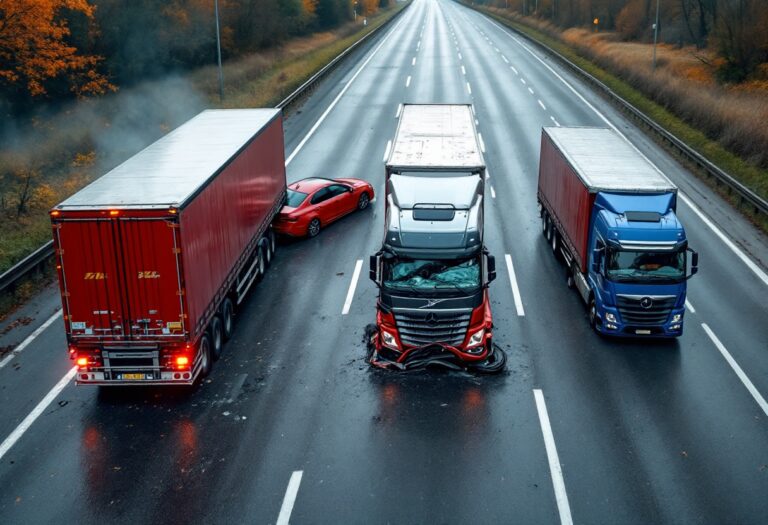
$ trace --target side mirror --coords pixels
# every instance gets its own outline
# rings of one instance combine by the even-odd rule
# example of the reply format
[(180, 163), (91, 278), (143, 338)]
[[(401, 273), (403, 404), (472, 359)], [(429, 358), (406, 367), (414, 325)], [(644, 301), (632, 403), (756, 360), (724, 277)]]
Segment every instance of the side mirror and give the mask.
[(381, 255), (380, 253), (370, 256), (369, 261), (369, 278), (376, 283), (377, 287), (381, 285), (380, 269), (381, 264)]
[(602, 256), (602, 249), (594, 249), (592, 252), (592, 259), (591, 268), (592, 272), (596, 273), (600, 273), (600, 268)]
[(487, 275), (487, 282), (489, 283), (495, 280), (497, 276), (495, 258), (495, 256), (491, 255), (486, 255)]
[(686, 250), (691, 253), (691, 263), (690, 274), (686, 277), (689, 278), (695, 275), (698, 271), (698, 263), (699, 257), (697, 252), (689, 248)]

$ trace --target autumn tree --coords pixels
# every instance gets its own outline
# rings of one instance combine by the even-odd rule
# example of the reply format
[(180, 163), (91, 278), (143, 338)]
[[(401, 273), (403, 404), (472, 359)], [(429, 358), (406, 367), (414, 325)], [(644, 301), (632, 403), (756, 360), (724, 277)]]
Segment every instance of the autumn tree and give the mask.
[(66, 75), (71, 90), (78, 95), (101, 94), (113, 88), (107, 79), (96, 70), (102, 59), (98, 56), (79, 53), (77, 48), (66, 41), (70, 36), (69, 17), (79, 16), (91, 20), (94, 14), (94, 7), (85, 0), (3, 0), (0, 4), (0, 79), (6, 91), (19, 90), (33, 96), (46, 95), (48, 81)]

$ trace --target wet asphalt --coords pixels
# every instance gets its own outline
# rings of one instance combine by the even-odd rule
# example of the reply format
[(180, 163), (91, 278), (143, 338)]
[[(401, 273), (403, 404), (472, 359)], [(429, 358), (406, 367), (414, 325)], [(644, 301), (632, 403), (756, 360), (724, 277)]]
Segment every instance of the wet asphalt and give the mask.
[[(764, 523), (768, 514), (768, 416), (705, 330), (705, 323), (763, 399), (768, 393), (768, 286), (685, 202), (678, 209), (692, 246), (701, 253), (701, 271), (690, 282), (684, 336), (668, 343), (602, 339), (590, 331), (581, 299), (565, 286), (564, 273), (540, 233), (535, 194), (541, 126), (605, 124), (597, 110), (655, 162), (732, 242), (765, 272), (768, 241), (718, 197), (581, 82), (534, 47), (479, 14), (448, 0), (415, 0), (397, 22), (345, 62), (286, 121), (286, 156), (292, 153), (319, 119), (324, 119), (288, 165), (289, 182), (308, 176), (364, 178), (383, 191), (383, 153), (395, 130), (398, 104), (405, 102), (474, 103), (493, 190), (486, 204), (486, 242), (498, 261), (499, 277), (490, 287), (496, 340), (508, 353), (507, 372), (493, 377), (434, 371), (400, 375), (373, 370), (365, 363), (364, 328), (375, 319), (376, 288), (367, 278), (367, 257), (377, 250), (383, 231), (383, 200), (328, 227), (315, 239), (283, 242), (268, 273), (238, 312), (236, 333), (208, 379), (196, 389), (101, 389), (67, 385), (0, 460), (0, 523), (276, 523), (293, 472), (303, 472), (289, 520), (298, 523), (559, 523), (563, 502), (557, 499), (534, 389), (542, 391), (574, 523)], [(71, 367), (59, 318), (0, 372), (0, 439), (6, 439)], [(55, 288), (48, 288), (21, 312), (35, 321), (2, 337), (2, 345), (20, 340), (51, 315), (58, 299)], [(519, 316), (504, 260), (507, 253), (513, 261), (525, 313)], [(357, 259), (364, 263), (348, 315), (341, 313)]]

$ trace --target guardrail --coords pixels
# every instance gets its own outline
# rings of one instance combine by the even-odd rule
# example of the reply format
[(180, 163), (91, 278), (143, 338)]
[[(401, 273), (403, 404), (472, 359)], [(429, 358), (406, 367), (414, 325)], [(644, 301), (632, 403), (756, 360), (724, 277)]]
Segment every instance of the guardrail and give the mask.
[[(348, 56), (387, 27), (403, 13), (411, 4), (403, 7), (389, 19), (353, 43), (317, 72), (279, 103), (276, 107), (284, 109), (295, 103), (308, 94), (317, 84), (321, 80), (337, 67)], [(0, 275), (0, 295), (13, 288), (15, 284), (23, 278), (34, 272), (40, 272), (53, 256), (53, 241), (49, 241), (21, 261)]]
[[(717, 185), (722, 185), (730, 195), (737, 197), (741, 206), (752, 211), (756, 214), (768, 215), (768, 201), (764, 199), (706, 158), (653, 120), (622, 97), (601, 81), (572, 62), (556, 51), (545, 44), (509, 25), (502, 17), (492, 16), (509, 29), (542, 49), (604, 93), (614, 104), (641, 123), (654, 133), (689, 162), (695, 165), (706, 175), (712, 178)], [(478, 10), (487, 16), (488, 13)]]

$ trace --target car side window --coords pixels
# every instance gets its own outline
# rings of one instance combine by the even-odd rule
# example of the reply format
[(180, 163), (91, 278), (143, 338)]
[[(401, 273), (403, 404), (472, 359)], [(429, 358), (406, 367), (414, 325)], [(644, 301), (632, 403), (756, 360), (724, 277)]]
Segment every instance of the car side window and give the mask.
[(326, 187), (319, 190), (313, 195), (311, 200), (311, 204), (318, 204), (326, 200), (327, 200), (333, 196), (330, 191), (330, 187)]
[(348, 188), (342, 185), (335, 184), (337, 185), (332, 185), (328, 187), (328, 189), (332, 197), (333, 197), (346, 193), (348, 190)]

